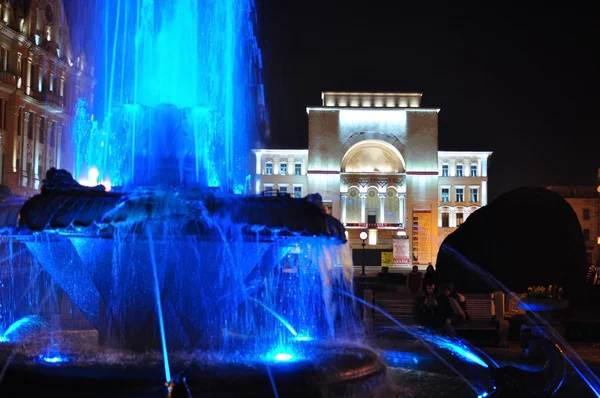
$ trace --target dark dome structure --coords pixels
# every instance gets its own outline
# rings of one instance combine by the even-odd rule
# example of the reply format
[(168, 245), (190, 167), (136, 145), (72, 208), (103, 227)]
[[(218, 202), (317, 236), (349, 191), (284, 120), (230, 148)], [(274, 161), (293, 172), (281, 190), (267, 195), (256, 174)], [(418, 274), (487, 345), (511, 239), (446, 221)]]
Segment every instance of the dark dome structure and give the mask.
[(566, 295), (572, 298), (582, 289), (588, 266), (582, 230), (575, 212), (566, 200), (556, 193), (542, 188), (534, 187), (523, 187), (505, 193), (486, 206), (473, 213), (459, 228), (445, 239), (440, 249), (437, 260), (437, 268), (442, 281), (456, 282), (460, 291), (479, 292), (489, 292), (498, 288), (481, 274), (469, 268), (468, 263), (475, 264), (490, 274), (512, 291), (523, 292), (531, 285), (556, 285), (564, 287)]

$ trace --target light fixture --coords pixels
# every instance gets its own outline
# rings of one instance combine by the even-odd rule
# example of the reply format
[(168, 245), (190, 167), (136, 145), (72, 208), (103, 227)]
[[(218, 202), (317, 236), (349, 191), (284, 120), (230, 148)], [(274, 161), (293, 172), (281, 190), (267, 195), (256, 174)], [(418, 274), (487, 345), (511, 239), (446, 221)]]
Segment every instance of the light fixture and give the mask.
[(362, 261), (362, 271), (361, 276), (366, 276), (365, 269), (365, 248), (366, 244), (365, 242), (368, 237), (368, 232), (364, 230), (360, 232), (359, 237), (362, 241), (362, 252), (363, 256)]

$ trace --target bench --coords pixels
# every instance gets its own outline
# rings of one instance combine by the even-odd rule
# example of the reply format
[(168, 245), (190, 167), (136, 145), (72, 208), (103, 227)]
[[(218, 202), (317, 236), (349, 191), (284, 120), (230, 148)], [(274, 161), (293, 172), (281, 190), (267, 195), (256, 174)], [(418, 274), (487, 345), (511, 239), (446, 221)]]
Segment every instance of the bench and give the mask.
[[(464, 294), (467, 299), (466, 305), (469, 320), (460, 321), (455, 327), (456, 332), (473, 331), (489, 331), (494, 332), (499, 339), (499, 344), (505, 347), (508, 332), (508, 328), (503, 318), (504, 309), (503, 304), (504, 299), (502, 293), (495, 293), (493, 294)], [(388, 292), (378, 292), (371, 296), (374, 304), (396, 320), (405, 325), (416, 325), (416, 313), (415, 298), (406, 293)], [(364, 319), (370, 323), (367, 327), (379, 328), (384, 327), (397, 326), (397, 324), (379, 311), (367, 309), (370, 315)], [(498, 309), (501, 314), (500, 322), (496, 318), (496, 303), (503, 303)]]

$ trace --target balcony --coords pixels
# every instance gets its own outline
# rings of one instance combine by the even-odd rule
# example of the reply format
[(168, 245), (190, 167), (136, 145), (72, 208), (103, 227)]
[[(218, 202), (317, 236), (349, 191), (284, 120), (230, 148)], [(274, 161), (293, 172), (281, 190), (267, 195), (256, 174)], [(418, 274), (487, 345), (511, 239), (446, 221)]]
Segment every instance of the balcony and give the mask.
[(404, 228), (402, 223), (345, 223), (345, 227), (349, 229), (354, 229), (358, 228), (367, 229), (402, 229)]
[(59, 107), (59, 108), (63, 108), (64, 106), (64, 97), (61, 97), (58, 93), (54, 92), (47, 93), (48, 101), (51, 103)]
[(32, 97), (37, 100), (41, 102), (46, 102), (47, 98), (47, 94), (44, 92), (40, 92), (32, 91), (31, 94)]
[(0, 80), (1, 82), (16, 86), (17, 80), (17, 78), (15, 74), (8, 72), (0, 72)]

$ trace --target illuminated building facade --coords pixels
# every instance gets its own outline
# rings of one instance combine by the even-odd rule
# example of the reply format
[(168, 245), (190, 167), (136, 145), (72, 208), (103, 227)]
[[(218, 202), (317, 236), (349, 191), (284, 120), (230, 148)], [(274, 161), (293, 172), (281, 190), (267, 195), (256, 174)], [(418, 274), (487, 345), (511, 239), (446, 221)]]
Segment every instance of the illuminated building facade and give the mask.
[[(394, 263), (392, 270), (408, 270), (413, 264), (425, 268), (429, 262), (434, 264), (441, 241), (473, 212), (487, 202), (487, 165), (491, 152), (438, 151), (438, 109), (420, 107), (421, 93), (367, 93), (323, 92), (321, 106), (307, 108), (309, 123), (308, 150), (289, 151), (283, 150), (256, 150), (255, 193), (283, 192), (298, 196), (319, 192), (326, 206), (346, 225), (350, 245), (353, 249), (361, 249), (360, 231), (367, 230), (369, 234), (365, 255), (367, 268), (376, 271), (383, 264)], [(356, 250), (355, 266), (363, 254)]]
[(91, 108), (94, 82), (92, 69), (87, 66), (84, 54), (74, 54), (70, 46), (69, 28), (62, 2), (55, 0), (32, 0), (16, 2), (0, 1), (0, 146), (1, 150), (0, 173), (0, 184), (5, 195), (9, 190), (14, 195), (30, 196), (39, 192), (47, 168), (58, 167), (72, 170), (70, 128), (78, 98), (86, 99)]

